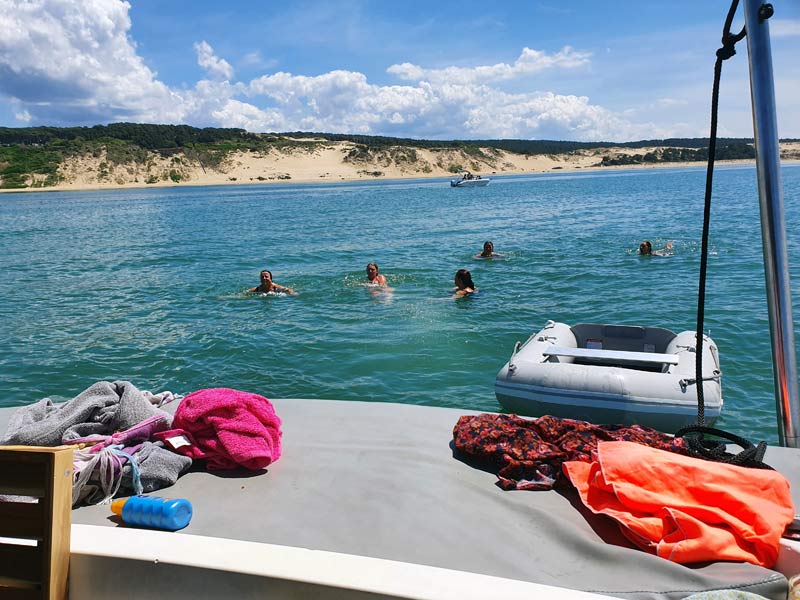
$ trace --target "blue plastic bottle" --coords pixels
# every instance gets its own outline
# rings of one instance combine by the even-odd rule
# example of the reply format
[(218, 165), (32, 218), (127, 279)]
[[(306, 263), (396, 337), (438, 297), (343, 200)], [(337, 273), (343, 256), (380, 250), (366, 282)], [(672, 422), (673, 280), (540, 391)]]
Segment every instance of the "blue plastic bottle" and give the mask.
[(111, 509), (114, 514), (119, 515), (126, 524), (173, 531), (181, 529), (188, 525), (192, 517), (193, 511), (191, 503), (185, 499), (167, 499), (158, 497), (139, 495), (112, 501)]

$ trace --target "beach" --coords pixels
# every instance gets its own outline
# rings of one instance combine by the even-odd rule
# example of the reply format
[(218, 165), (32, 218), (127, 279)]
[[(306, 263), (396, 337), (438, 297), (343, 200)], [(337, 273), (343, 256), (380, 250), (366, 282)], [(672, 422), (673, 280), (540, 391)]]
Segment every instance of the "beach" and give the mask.
[[(36, 191), (101, 190), (152, 187), (173, 187), (281, 183), (306, 183), (435, 178), (456, 178), (465, 170), (481, 176), (531, 174), (641, 168), (703, 166), (705, 162), (663, 162), (600, 166), (604, 158), (635, 157), (658, 151), (660, 147), (633, 148), (623, 147), (596, 148), (557, 154), (524, 155), (493, 148), (480, 148), (478, 152), (449, 148), (416, 148), (402, 145), (373, 150), (351, 142), (338, 142), (309, 138), (293, 140), (311, 144), (270, 149), (266, 151), (237, 151), (229, 153), (223, 161), (211, 168), (179, 151), (166, 156), (150, 151), (146, 161), (114, 164), (104, 153), (67, 158), (58, 169), (58, 185), (44, 186), (42, 180), (30, 180), (31, 187), (20, 189), (0, 189), (0, 192)], [(781, 156), (785, 163), (800, 162), (800, 142), (781, 142)], [(753, 163), (752, 159), (741, 161), (720, 161), (716, 164)]]

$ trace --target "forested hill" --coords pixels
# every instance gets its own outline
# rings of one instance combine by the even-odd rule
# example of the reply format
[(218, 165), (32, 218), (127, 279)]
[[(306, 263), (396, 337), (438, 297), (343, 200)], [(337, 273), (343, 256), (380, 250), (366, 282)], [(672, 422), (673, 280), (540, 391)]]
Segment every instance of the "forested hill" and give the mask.
[[(707, 160), (708, 138), (648, 140), (620, 143), (501, 139), (471, 140), (434, 140), (310, 132), (254, 133), (232, 128), (199, 128), (183, 125), (116, 123), (89, 127), (52, 127), (0, 128), (0, 188), (49, 187), (70, 182), (69, 172), (78, 172), (77, 161), (89, 160), (83, 167), (96, 173), (93, 181), (99, 183), (128, 183), (189, 182), (193, 165), (203, 172), (227, 172), (234, 157), (247, 154), (275, 162), (275, 157), (302, 154), (309, 160), (327, 147), (338, 147), (343, 162), (357, 166), (353, 176), (378, 177), (391, 165), (404, 169), (403, 173), (424, 176), (445, 175), (467, 169), (495, 172), (523, 172), (524, 166), (509, 167), (515, 156), (524, 160), (545, 157), (557, 162), (582, 154), (592, 156), (582, 165), (598, 167)], [(717, 159), (751, 159), (755, 156), (752, 140), (744, 138), (722, 138), (717, 140)], [(277, 172), (255, 175), (254, 180), (286, 180), (290, 174)], [(565, 167), (552, 164), (553, 169)]]
[[(274, 142), (278, 138), (312, 138), (333, 141), (347, 141), (373, 148), (404, 146), (415, 148), (442, 148), (491, 147), (521, 154), (557, 154), (579, 150), (615, 147), (640, 148), (649, 147), (708, 148), (708, 138), (680, 138), (658, 139), (629, 142), (585, 142), (546, 140), (497, 139), (473, 140), (427, 140), (348, 134), (336, 134), (312, 132), (251, 133), (242, 129), (226, 128), (197, 128), (185, 125), (166, 125), (122, 123), (89, 127), (76, 127), (60, 128), (56, 127), (0, 128), (0, 145), (47, 145), (59, 142), (118, 140), (128, 142), (145, 149), (154, 150), (190, 147), (196, 144), (216, 144), (229, 141), (237, 145)], [(718, 138), (717, 145), (722, 148), (733, 145), (753, 144), (751, 138)]]

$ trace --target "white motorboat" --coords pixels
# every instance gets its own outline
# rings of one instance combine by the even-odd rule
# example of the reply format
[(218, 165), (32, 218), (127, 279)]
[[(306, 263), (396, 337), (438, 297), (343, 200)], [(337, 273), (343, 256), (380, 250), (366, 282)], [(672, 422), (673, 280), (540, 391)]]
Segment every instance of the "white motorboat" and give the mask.
[[(695, 331), (685, 331), (678, 334), (663, 328), (620, 325), (590, 324), (568, 325), (549, 320), (544, 328), (531, 336), (523, 345), (518, 342), (510, 359), (497, 375), (495, 386), (496, 397), (504, 409), (514, 413), (533, 416), (551, 415), (602, 423), (640, 424), (670, 433), (696, 422), (697, 413), (697, 394), (695, 376)], [(706, 335), (703, 345), (703, 385), (706, 423), (712, 425), (719, 416), (722, 406), (719, 359), (716, 345)]]
[(482, 187), (488, 185), (490, 178), (484, 178), (479, 175), (473, 175), (467, 171), (458, 179), (452, 179), (450, 182), (451, 187)]

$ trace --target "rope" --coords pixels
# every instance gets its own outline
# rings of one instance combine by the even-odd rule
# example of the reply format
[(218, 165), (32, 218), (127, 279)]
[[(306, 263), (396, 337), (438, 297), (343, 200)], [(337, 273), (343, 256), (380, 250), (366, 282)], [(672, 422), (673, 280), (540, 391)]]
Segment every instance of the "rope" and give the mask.
[(722, 45), (716, 52), (717, 59), (715, 64), (712, 96), (711, 123), (705, 193), (701, 259), (698, 292), (696, 338), (696, 379), (698, 383), (697, 388), (697, 424), (701, 426), (705, 424), (704, 409), (704, 388), (702, 374), (702, 356), (705, 297), (708, 255), (708, 244), (713, 176), (716, 146), (720, 81), (721, 77), (722, 62), (735, 55), (735, 44), (746, 36), (746, 32), (744, 28), (736, 35), (730, 34), (730, 29), (738, 4), (738, 0), (732, 0), (723, 30)]
[[(762, 441), (755, 445), (740, 436), (714, 428), (698, 425), (684, 427), (675, 433), (675, 437), (683, 437), (686, 442), (690, 455), (707, 460), (745, 467), (774, 470), (762, 461), (767, 447), (766, 442)], [(727, 444), (721, 441), (704, 439), (704, 433), (727, 439), (744, 449), (737, 454), (727, 453)]]
[[(706, 179), (700, 272), (699, 277), (696, 341), (697, 425), (685, 427), (675, 433), (676, 438), (684, 437), (690, 455), (703, 459), (746, 467), (765, 469), (773, 469), (762, 461), (767, 447), (766, 442), (762, 441), (755, 445), (740, 436), (714, 428), (705, 426), (702, 367), (702, 355), (705, 296), (708, 256), (708, 244), (713, 174), (715, 160), (720, 82), (723, 62), (735, 55), (735, 44), (746, 36), (745, 27), (736, 35), (731, 34), (730, 29), (738, 4), (738, 0), (732, 1), (723, 29), (722, 46), (717, 50), (714, 70), (708, 162)], [(744, 449), (737, 454), (728, 453), (725, 441), (705, 439), (704, 435), (712, 435), (731, 441)], [(764, 18), (769, 18), (770, 14), (765, 14)]]

